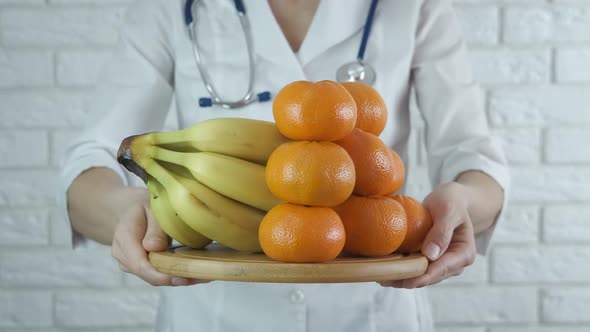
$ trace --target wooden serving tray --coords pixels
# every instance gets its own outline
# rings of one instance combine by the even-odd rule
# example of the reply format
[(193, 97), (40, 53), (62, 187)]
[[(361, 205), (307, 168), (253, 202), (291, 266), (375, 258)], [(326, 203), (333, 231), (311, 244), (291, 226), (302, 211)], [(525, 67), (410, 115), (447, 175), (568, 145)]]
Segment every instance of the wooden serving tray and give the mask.
[(215, 243), (201, 250), (192, 249), (184, 247), (175, 248), (162, 252), (153, 252), (149, 254), (150, 261), (159, 272), (182, 277), (211, 280), (286, 283), (337, 283), (397, 280), (419, 276), (425, 273), (429, 261), (421, 254), (412, 254), (408, 255), (394, 254), (382, 257), (373, 258), (341, 256), (332, 261), (324, 263), (287, 263), (275, 261), (263, 254), (241, 253)]

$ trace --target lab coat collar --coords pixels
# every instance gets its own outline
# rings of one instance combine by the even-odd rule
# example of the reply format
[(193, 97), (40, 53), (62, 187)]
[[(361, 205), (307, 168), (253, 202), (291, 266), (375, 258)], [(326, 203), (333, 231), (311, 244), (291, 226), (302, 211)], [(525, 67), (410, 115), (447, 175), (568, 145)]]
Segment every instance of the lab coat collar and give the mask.
[[(275, 63), (304, 66), (315, 58), (334, 46), (352, 36), (363, 28), (370, 2), (362, 0), (347, 1), (337, 0), (321, 0), (312, 22), (299, 51), (299, 60), (293, 53), (280, 27), (277, 22), (267, 1), (263, 0), (247, 0), (247, 8), (255, 42), (255, 48), (258, 55)], [(356, 54), (351, 54), (351, 61), (355, 60)], [(343, 26), (342, 22), (347, 22)], [(285, 63), (287, 58), (289, 63)]]

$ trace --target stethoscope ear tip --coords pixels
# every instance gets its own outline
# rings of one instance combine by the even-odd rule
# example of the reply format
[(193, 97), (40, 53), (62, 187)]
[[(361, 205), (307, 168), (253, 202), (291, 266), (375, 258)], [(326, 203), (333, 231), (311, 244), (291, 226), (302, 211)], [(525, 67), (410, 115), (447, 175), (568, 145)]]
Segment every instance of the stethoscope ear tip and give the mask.
[(271, 100), (272, 99), (272, 95), (269, 91), (265, 91), (261, 93), (259, 93), (257, 94), (257, 98), (259, 102), (266, 102)]
[(199, 106), (202, 107), (211, 107), (213, 105), (213, 101), (212, 98), (208, 98), (204, 97), (199, 99)]

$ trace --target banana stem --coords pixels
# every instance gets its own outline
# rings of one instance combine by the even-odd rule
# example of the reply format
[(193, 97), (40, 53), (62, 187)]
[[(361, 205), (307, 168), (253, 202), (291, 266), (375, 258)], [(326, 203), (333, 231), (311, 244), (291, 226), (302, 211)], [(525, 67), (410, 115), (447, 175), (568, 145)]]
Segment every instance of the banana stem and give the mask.
[(185, 153), (173, 151), (156, 146), (150, 146), (146, 148), (146, 153), (155, 159), (167, 162), (174, 164), (183, 166), (185, 165), (186, 157)]
[(160, 132), (154, 132), (144, 135), (144, 139), (151, 144), (155, 145), (170, 144), (177, 143), (185, 141), (190, 128), (185, 128), (185, 129), (169, 132), (164, 131)]
[(136, 160), (137, 164), (143, 168), (147, 173), (165, 187), (171, 187), (178, 183), (175, 177), (168, 171), (157, 162), (153, 159), (148, 157), (140, 158), (140, 159)]

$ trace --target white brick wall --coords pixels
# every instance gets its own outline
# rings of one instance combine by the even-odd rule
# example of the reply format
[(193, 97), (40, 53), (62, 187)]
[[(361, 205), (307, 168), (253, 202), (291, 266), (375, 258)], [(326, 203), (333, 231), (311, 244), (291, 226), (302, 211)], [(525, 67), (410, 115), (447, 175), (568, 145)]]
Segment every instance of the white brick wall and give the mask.
[[(457, 14), (462, 23), (476, 77), (486, 89), (488, 118), (493, 131), (501, 140), (512, 168), (513, 186), (510, 206), (497, 230), (489, 256), (481, 258), (461, 276), (447, 281), (431, 289), (436, 324), (441, 332), (590, 332), (590, 317), (587, 313), (590, 299), (590, 164), (590, 0), (456, 0)], [(63, 145), (83, 126), (85, 111), (83, 105), (91, 90), (99, 67), (115, 42), (125, 7), (132, 0), (0, 0), (0, 157), (0, 320), (0, 330), (10, 332), (52, 332), (73, 331), (152, 332), (158, 300), (157, 291), (134, 277), (121, 274), (106, 248), (84, 253), (72, 253), (65, 247), (69, 240), (60, 231), (62, 217), (55, 207), (56, 172)], [(410, 151), (415, 161), (409, 168), (408, 190), (417, 197), (422, 198), (430, 191), (422, 138), (422, 124), (417, 120)]]

